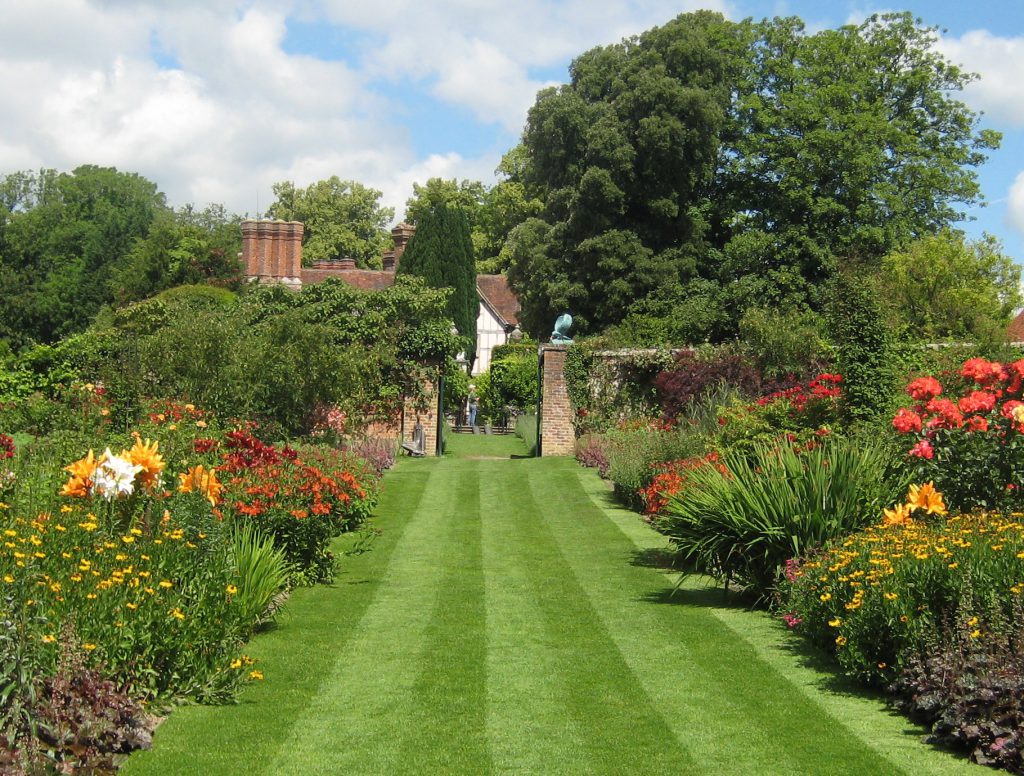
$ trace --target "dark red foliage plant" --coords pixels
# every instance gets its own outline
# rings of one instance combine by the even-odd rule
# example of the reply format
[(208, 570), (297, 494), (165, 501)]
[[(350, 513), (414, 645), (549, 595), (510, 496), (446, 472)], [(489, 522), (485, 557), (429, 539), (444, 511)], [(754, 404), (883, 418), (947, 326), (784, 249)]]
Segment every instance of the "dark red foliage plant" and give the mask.
[(672, 421), (685, 412), (690, 404), (701, 395), (724, 383), (735, 387), (742, 393), (753, 396), (761, 392), (762, 378), (757, 368), (741, 356), (732, 354), (717, 354), (709, 358), (703, 358), (691, 351), (682, 351), (677, 355), (675, 364), (671, 368), (660, 373), (655, 379), (654, 383), (665, 421)]

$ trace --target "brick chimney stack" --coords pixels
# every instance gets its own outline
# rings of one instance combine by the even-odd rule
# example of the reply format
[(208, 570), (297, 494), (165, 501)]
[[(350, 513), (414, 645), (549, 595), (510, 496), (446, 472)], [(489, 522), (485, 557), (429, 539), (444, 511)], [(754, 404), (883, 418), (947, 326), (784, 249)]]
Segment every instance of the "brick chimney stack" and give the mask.
[(246, 221), (242, 223), (242, 262), (247, 279), (262, 282), (279, 282), (292, 286), (301, 286), (302, 244), (304, 226), (300, 221), (261, 221)]
[[(395, 245), (394, 252), (394, 264), (390, 269), (395, 269), (400, 261), (401, 257), (405, 250), (409, 241), (415, 232), (415, 226), (403, 221), (392, 229), (393, 240)], [(384, 268), (388, 269), (387, 264), (388, 254), (385, 252), (384, 257), (385, 263)]]

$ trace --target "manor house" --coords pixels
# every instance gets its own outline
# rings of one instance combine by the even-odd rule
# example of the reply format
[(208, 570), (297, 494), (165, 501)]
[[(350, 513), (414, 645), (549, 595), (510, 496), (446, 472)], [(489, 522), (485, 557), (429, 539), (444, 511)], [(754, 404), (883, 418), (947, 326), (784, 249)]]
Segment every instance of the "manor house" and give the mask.
[[(403, 222), (392, 229), (395, 248), (382, 256), (382, 270), (358, 269), (353, 258), (317, 262), (307, 267), (302, 266), (302, 242), (304, 227), (302, 223), (270, 220), (244, 221), (242, 227), (243, 240), (241, 258), (247, 280), (259, 282), (279, 282), (296, 289), (334, 276), (354, 287), (366, 290), (379, 290), (393, 285), (398, 264), (407, 245), (415, 230), (414, 226)], [(488, 369), (493, 348), (506, 342), (518, 325), (519, 301), (503, 275), (477, 275), (477, 290), (480, 302), (477, 323), (477, 350), (472, 374), (480, 374)]]

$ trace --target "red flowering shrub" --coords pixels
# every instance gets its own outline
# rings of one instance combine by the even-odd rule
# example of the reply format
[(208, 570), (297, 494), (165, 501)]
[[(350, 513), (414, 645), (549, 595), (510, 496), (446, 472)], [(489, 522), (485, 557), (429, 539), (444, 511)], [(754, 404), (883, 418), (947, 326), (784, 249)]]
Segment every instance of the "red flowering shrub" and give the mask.
[(670, 497), (680, 494), (687, 486), (690, 474), (696, 469), (711, 465), (723, 474), (729, 474), (728, 469), (721, 462), (720, 456), (716, 451), (702, 457), (694, 457), (666, 462), (658, 465), (655, 475), (650, 485), (640, 490), (640, 495), (644, 505), (644, 513), (649, 516), (658, 515), (669, 502)]
[(0, 460), (13, 458), (15, 451), (15, 444), (13, 438), (5, 434), (0, 434)]
[(737, 404), (720, 409), (719, 423), (723, 428), (719, 436), (719, 444), (726, 447), (747, 447), (759, 441), (769, 442), (787, 434), (789, 441), (808, 441), (841, 425), (843, 392), (841, 374), (822, 373), (808, 382), (773, 392), (756, 400), (753, 404)]
[(357, 464), (358, 459), (337, 452), (311, 453), (305, 461), (297, 451), (286, 446), (280, 449), (257, 439), (245, 430), (237, 429), (226, 434), (219, 474), (225, 487), (223, 512), (233, 518), (250, 522), (273, 537), (276, 545), (299, 570), (305, 582), (328, 581), (333, 577), (334, 559), (328, 548), (331, 539), (343, 532), (355, 528), (369, 515), (376, 497), (367, 487), (376, 480), (365, 462)]
[(1024, 477), (1024, 359), (1006, 365), (981, 358), (973, 358), (964, 362), (958, 374), (947, 374), (945, 386), (932, 375), (915, 379), (907, 387), (906, 392), (914, 402), (913, 406), (900, 408), (892, 421), (893, 429), (906, 439), (906, 467), (914, 481), (931, 481), (944, 493), (951, 508), (964, 511), (972, 509), (1020, 508), (1024, 503), (1021, 493)]

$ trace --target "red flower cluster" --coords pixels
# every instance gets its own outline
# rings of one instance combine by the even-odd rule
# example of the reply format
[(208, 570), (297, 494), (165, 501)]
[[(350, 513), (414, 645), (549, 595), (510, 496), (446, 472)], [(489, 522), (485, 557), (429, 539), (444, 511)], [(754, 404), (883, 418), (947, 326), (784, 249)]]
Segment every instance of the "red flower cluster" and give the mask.
[(13, 458), (15, 451), (15, 444), (13, 438), (5, 434), (0, 434), (0, 459), (6, 459)]
[[(980, 358), (975, 358), (964, 362), (960, 375), (976, 384), (982, 389), (972, 390), (958, 399), (939, 398), (944, 389), (936, 378), (929, 376), (916, 379), (907, 386), (907, 393), (919, 403), (913, 409), (903, 408), (898, 410), (892, 422), (893, 427), (901, 434), (920, 433), (925, 426), (928, 430), (965, 428), (970, 432), (988, 432), (997, 416), (1011, 420), (1018, 431), (1024, 431), (1024, 410), (1014, 413), (1015, 407), (1024, 406), (1024, 402), (1012, 397), (1019, 396), (1024, 385), (1024, 359), (1006, 365)], [(930, 447), (922, 452), (919, 445), (910, 454), (932, 458)], [(998, 407), (998, 415), (992, 415)]]
[(366, 491), (351, 472), (340, 469), (326, 473), (319, 468), (300, 459), (296, 450), (286, 447), (279, 449), (256, 438), (244, 430), (235, 430), (225, 434), (225, 446), (229, 450), (222, 455), (223, 463), (220, 470), (232, 476), (226, 481), (232, 505), (239, 513), (250, 516), (257, 516), (276, 510), (300, 519), (312, 515), (332, 515), (342, 521), (345, 517), (345, 506), (354, 499), (361, 500), (366, 498)]
[(696, 469), (706, 466), (714, 466), (720, 473), (728, 475), (730, 470), (721, 462), (719, 453), (713, 452), (705, 456), (681, 459), (660, 464), (657, 473), (648, 487), (641, 489), (639, 493), (645, 504), (645, 514), (651, 516), (659, 514), (668, 503), (671, 496), (676, 495), (686, 488), (689, 482), (689, 474)]
[(196, 453), (203, 454), (213, 451), (219, 446), (218, 440), (209, 438), (198, 438), (193, 440), (193, 448)]
[(843, 380), (841, 374), (823, 373), (811, 380), (805, 385), (798, 385), (788, 389), (772, 393), (757, 400), (758, 406), (764, 406), (779, 400), (786, 400), (797, 410), (805, 409), (809, 401), (817, 399), (838, 399), (842, 394), (841, 384)]

